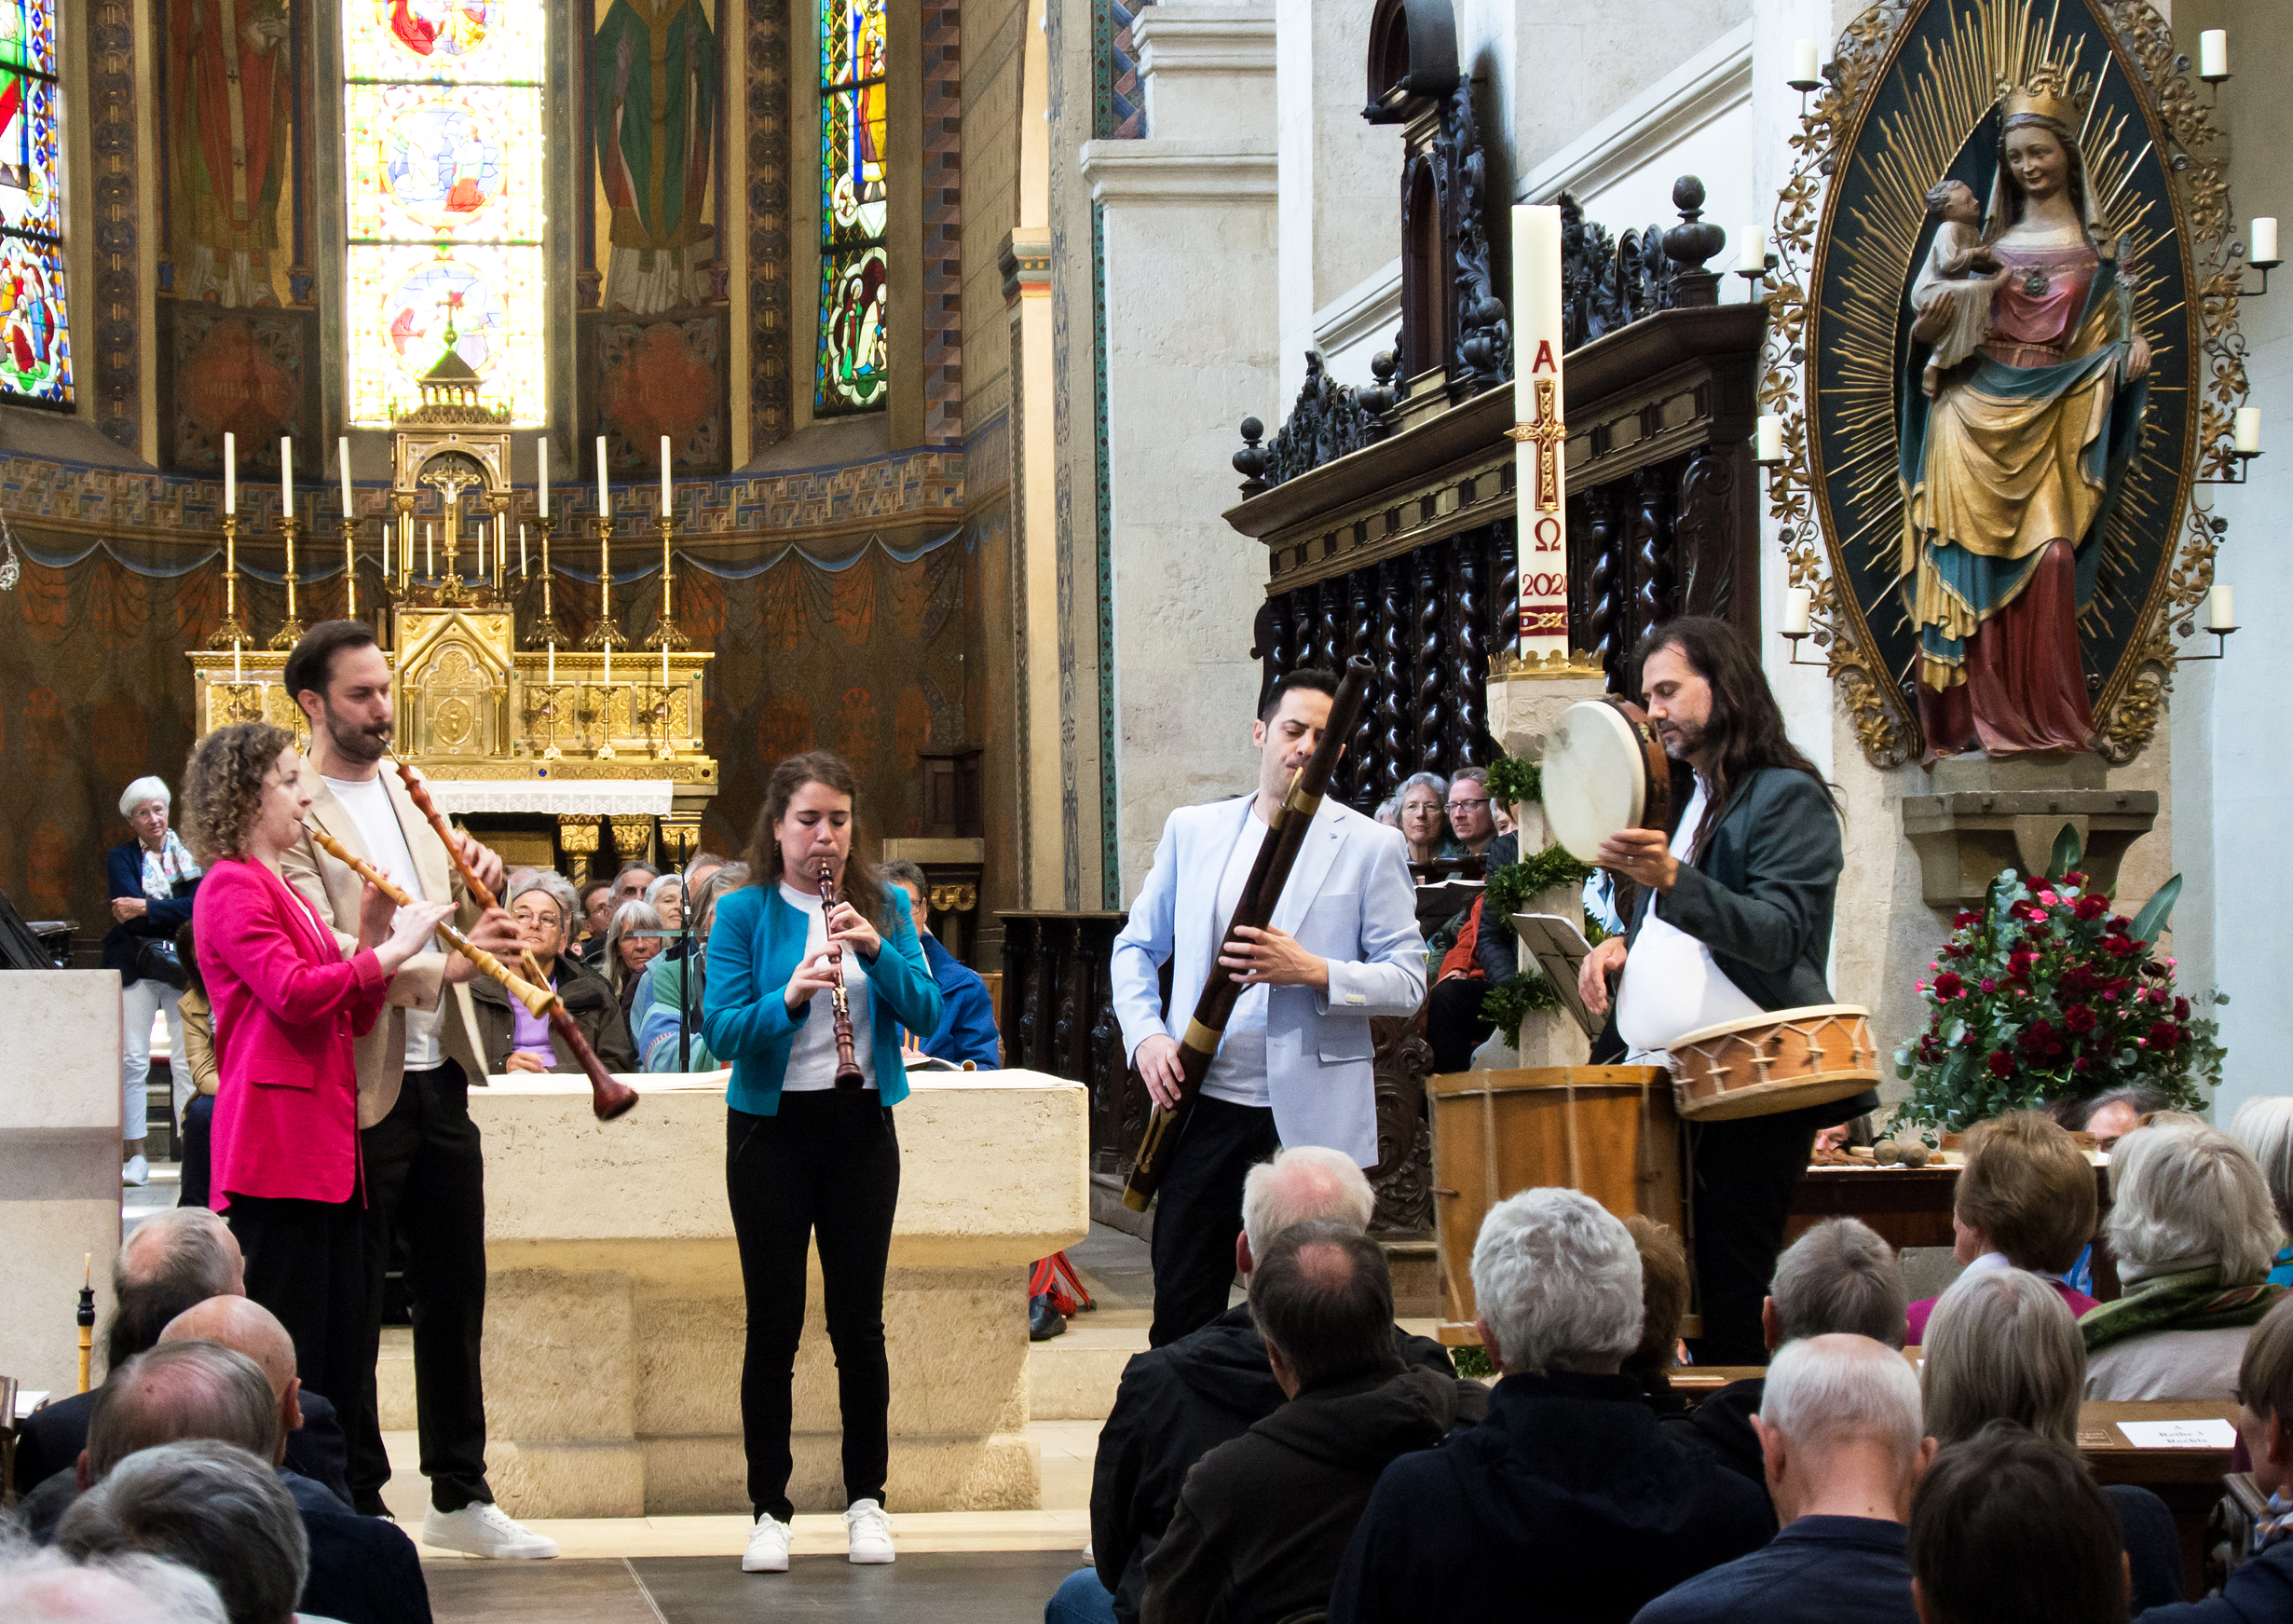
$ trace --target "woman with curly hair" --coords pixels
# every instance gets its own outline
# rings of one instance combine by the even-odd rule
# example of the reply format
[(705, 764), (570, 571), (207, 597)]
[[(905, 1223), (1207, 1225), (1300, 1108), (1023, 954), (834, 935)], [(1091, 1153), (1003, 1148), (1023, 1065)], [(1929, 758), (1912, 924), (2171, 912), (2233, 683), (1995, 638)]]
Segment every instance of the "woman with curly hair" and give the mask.
[(212, 1152), (212, 1186), (244, 1254), (246, 1294), (273, 1311), (293, 1338), (303, 1385), (345, 1407), (358, 1399), (365, 1298), (354, 1044), (379, 1014), (389, 976), (427, 945), (451, 903), (420, 903), (400, 909), (372, 885), (364, 888), (356, 948), (347, 957), (331, 930), (280, 877), (281, 857), (300, 840), (310, 799), (292, 734), (267, 723), (242, 723), (211, 731), (193, 755), (183, 793), (192, 848), (209, 866), (193, 905), (199, 960), (222, 1042)]

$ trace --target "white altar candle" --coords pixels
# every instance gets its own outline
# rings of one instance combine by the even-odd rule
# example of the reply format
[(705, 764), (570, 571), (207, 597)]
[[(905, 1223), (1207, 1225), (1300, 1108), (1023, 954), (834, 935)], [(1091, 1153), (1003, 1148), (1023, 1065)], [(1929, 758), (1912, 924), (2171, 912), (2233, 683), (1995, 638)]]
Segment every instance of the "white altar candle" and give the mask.
[(282, 436), (280, 440), (282, 510), (282, 517), (292, 518), (293, 512), (293, 459), (291, 437)]
[(434, 525), (430, 522), (425, 522), (425, 577), (435, 578), (434, 542)]
[(598, 512), (600, 517), (610, 517), (610, 512), (607, 461), (607, 437), (599, 434), (596, 438), (595, 450), (595, 462), (598, 489)]
[(226, 430), (224, 437), (224, 470), (225, 494), (224, 510), (226, 516), (236, 513), (236, 444), (235, 433)]
[(2253, 406), (2241, 406), (2235, 411), (2233, 422), (2233, 447), (2238, 453), (2258, 454), (2261, 449), (2260, 437), (2261, 416), (2260, 408)]
[(526, 578), (528, 574), (526, 540), (526, 525), (522, 521), (519, 526), (520, 556), (520, 566), (519, 574), (522, 579)]
[(242, 679), (241, 654), (241, 645), (239, 640), (235, 638), (233, 644), (234, 665), (233, 669), (234, 686), (239, 684)]
[(546, 436), (537, 437), (538, 485), (538, 517), (547, 518), (549, 513), (549, 478), (548, 468), (549, 455)]
[(2250, 224), (2249, 259), (2257, 266), (2269, 266), (2280, 263), (2278, 238), (2278, 221), (2276, 217), (2261, 216), (2253, 218)]
[(554, 685), (554, 643), (553, 638), (548, 644), (548, 682), (553, 689)]
[(2216, 584), (2209, 590), (2205, 630), (2213, 632), (2232, 632), (2237, 627), (2233, 601), (2233, 588), (2227, 584)]
[(346, 518), (355, 517), (352, 484), (348, 462), (349, 447), (348, 437), (338, 437), (338, 466), (343, 512)]
[(2205, 30), (2201, 33), (2200, 47), (2200, 78), (2209, 80), (2229, 77), (2226, 32), (2222, 30)]
[(1809, 630), (1811, 612), (1811, 591), (1803, 587), (1794, 587), (1787, 590), (1782, 620), (1782, 634), (1787, 637), (1797, 637), (1807, 635)]
[(664, 641), (662, 652), (662, 686), (663, 689), (663, 702), (665, 707), (666, 700), (666, 692), (670, 680), (670, 661), (669, 650)]
[(486, 574), (486, 528), (484, 521), (480, 520), (474, 527), (475, 563), (474, 580), (483, 580)]
[(390, 574), (391, 545), (391, 525), (386, 514), (382, 532), (380, 570), (387, 584)]
[(1762, 414), (1756, 419), (1754, 461), (1763, 464), (1780, 463), (1783, 457), (1783, 437), (1781, 418), (1777, 415)]
[(671, 467), (671, 438), (664, 434), (660, 438), (661, 453), (661, 516), (667, 517), (672, 513), (674, 503)]
[(1795, 86), (1820, 82), (1819, 45), (1815, 39), (1803, 38), (1795, 40), (1791, 81)]
[(1767, 251), (1765, 228), (1754, 225), (1745, 229), (1742, 236), (1741, 267), (1745, 272), (1765, 270)]
[(612, 657), (610, 641), (607, 641), (604, 646), (603, 681), (608, 688), (612, 681)]

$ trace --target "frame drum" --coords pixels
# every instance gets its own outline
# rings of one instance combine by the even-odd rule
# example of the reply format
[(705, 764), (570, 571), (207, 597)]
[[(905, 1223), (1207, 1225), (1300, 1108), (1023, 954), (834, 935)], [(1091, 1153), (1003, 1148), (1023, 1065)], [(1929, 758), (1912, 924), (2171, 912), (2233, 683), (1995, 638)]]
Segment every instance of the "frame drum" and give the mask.
[(1876, 1045), (1864, 1007), (1836, 1004), (1776, 1011), (1694, 1030), (1672, 1042), (1667, 1052), (1678, 1115), (1695, 1122), (1724, 1121), (1779, 1113), (1852, 1098), (1880, 1080)]
[(1671, 819), (1671, 769), (1659, 740), (1641, 708), (1612, 695), (1571, 704), (1552, 726), (1540, 764), (1543, 806), (1549, 828), (1559, 844), (1580, 863), (1596, 864), (1601, 842), (1629, 827), (1668, 829)]
[(1671, 1226), (1694, 1254), (1684, 1213), (1684, 1140), (1664, 1070), (1640, 1066), (1582, 1066), (1440, 1074), (1432, 1078), (1436, 1239), (1442, 1300), (1437, 1337), (1447, 1345), (1479, 1345), (1470, 1262), (1481, 1222), (1492, 1207), (1529, 1187), (1564, 1186), (1586, 1193), (1621, 1219), (1638, 1212)]

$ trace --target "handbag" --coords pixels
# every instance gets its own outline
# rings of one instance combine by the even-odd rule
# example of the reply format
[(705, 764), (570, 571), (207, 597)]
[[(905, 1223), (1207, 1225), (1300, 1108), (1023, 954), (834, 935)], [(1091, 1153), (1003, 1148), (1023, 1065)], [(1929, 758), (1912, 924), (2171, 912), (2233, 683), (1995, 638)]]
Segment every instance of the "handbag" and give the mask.
[(172, 939), (165, 936), (155, 936), (142, 941), (137, 948), (133, 961), (137, 979), (154, 980), (180, 991), (187, 987), (188, 979)]

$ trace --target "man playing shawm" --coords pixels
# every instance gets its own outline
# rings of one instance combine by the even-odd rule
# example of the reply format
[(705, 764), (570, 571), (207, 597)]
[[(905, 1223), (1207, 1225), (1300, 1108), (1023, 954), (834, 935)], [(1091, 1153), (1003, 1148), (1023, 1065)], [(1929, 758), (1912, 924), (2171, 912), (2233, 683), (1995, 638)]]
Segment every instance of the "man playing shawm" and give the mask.
[[(1608, 1008), (1610, 976), (1621, 970), (1614, 1027), (1634, 1063), (1659, 1062), (1668, 1044), (1700, 1027), (1832, 1001), (1826, 968), (1843, 845), (1838, 819), (1820, 771), (1789, 742), (1780, 710), (1752, 651), (1725, 621), (1684, 616), (1653, 630), (1634, 653), (1647, 712), (1673, 765), (1677, 821), (1672, 830), (1628, 829), (1604, 842), (1598, 860), (1639, 886), (1627, 936), (1603, 941), (1582, 963), (1579, 991), (1595, 1015)], [(1694, 1135), (1694, 1219), (1704, 1326), (1699, 1363), (1756, 1365), (1767, 1359), (1759, 1313), (1781, 1244), (1790, 1196), (1807, 1164), (1816, 1132), (1877, 1107), (1875, 1091), (1842, 1101), (1774, 1115), (1702, 1125)]]
[[(1326, 1145), (1368, 1167), (1377, 1163), (1371, 1017), (1413, 1016), (1425, 999), (1424, 949), (1401, 836), (1326, 797), (1316, 814), (1267, 927), (1220, 951), (1249, 873), (1295, 772), (1307, 763), (1323, 734), (1338, 683), (1329, 672), (1307, 669), (1288, 674), (1271, 688), (1251, 733), (1261, 759), (1256, 795), (1173, 811), (1112, 957), (1112, 990), (1127, 1053), (1158, 1106), (1177, 1103), (1181, 1069), (1174, 1030), (1182, 1030), (1215, 964), (1244, 987), (1160, 1186), (1152, 1247), (1155, 1285), (1152, 1346), (1185, 1336), (1224, 1312), (1234, 1274), (1245, 1174), (1281, 1146)], [(1157, 971), (1172, 962), (1170, 1011), (1163, 1010)]]

